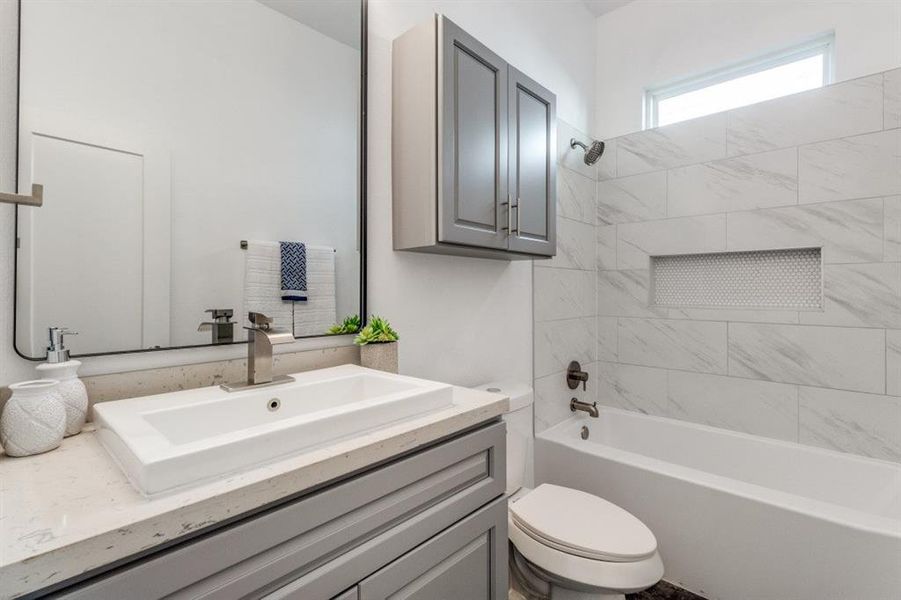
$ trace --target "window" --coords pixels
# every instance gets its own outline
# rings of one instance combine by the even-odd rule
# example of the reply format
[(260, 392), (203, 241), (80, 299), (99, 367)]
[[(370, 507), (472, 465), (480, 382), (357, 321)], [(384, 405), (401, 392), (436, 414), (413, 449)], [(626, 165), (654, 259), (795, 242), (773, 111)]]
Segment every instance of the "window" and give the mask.
[(830, 34), (810, 42), (776, 53), (698, 77), (687, 79), (676, 83), (647, 90), (645, 96), (645, 129), (674, 123), (820, 87), (832, 82), (832, 54), (834, 35)]

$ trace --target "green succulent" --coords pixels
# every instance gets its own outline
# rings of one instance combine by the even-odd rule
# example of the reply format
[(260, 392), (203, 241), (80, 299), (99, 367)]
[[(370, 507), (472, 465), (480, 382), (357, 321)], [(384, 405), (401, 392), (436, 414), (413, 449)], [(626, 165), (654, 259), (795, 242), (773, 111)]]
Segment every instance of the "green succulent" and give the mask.
[(380, 317), (373, 315), (354, 340), (356, 344), (362, 346), (371, 343), (379, 343), (394, 342), (399, 339), (397, 332), (391, 327), (388, 321)]
[(337, 335), (357, 333), (360, 329), (362, 324), (359, 315), (349, 315), (339, 324), (337, 324), (329, 328), (327, 333), (331, 335)]

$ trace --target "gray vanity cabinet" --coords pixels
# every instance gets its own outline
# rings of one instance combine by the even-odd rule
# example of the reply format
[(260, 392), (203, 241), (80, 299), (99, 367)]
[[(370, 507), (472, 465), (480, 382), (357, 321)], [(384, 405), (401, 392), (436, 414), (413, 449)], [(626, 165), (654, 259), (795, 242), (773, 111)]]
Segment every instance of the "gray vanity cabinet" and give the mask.
[(394, 41), (393, 55), (392, 173), (394, 249), (504, 259), (546, 258), (555, 255), (556, 195), (556, 124), (555, 95), (521, 73), (444, 16), (436, 15), (434, 20), (406, 32)]
[(359, 584), (359, 600), (387, 600), (401, 598), (408, 600), (461, 600), (480, 599), (503, 600), (507, 595), (507, 567), (506, 558), (507, 532), (506, 524), (507, 506), (505, 498), (501, 498), (440, 534)]
[(264, 599), (269, 600), (349, 600), (404, 597), (430, 599), (502, 600), (507, 586), (507, 531), (505, 489), (505, 431), (503, 422), (494, 422), (288, 501), (270, 507), (176, 545), (141, 556), (62, 589), (47, 590), (31, 597), (50, 597), (71, 600), (200, 600)]

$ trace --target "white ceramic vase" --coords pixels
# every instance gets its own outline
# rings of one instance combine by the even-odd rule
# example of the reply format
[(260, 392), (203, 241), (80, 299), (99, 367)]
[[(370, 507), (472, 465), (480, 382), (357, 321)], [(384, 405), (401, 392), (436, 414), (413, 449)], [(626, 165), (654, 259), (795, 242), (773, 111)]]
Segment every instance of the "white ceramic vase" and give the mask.
[(86, 421), (88, 406), (88, 396), (85, 385), (77, 376), (77, 371), (81, 364), (78, 360), (70, 360), (62, 363), (47, 363), (39, 365), (36, 369), (42, 380), (55, 380), (59, 382), (58, 390), (65, 408), (67, 419), (65, 436), (70, 436), (80, 433)]
[(17, 383), (9, 386), (12, 395), (5, 405), (0, 421), (0, 441), (7, 455), (17, 457), (33, 455), (49, 451), (59, 446), (64, 436), (66, 425), (66, 411), (58, 390), (59, 382), (52, 380), (39, 380)]

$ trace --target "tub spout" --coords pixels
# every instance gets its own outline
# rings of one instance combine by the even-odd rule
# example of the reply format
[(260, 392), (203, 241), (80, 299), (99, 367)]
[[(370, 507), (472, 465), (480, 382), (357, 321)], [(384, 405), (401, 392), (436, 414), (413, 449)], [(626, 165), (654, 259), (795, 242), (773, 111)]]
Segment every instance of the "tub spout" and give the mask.
[(590, 403), (582, 402), (575, 398), (572, 398), (570, 402), (570, 408), (572, 412), (579, 411), (587, 412), (592, 417), (596, 418), (599, 416), (599, 412), (597, 408), (597, 403), (595, 402)]

